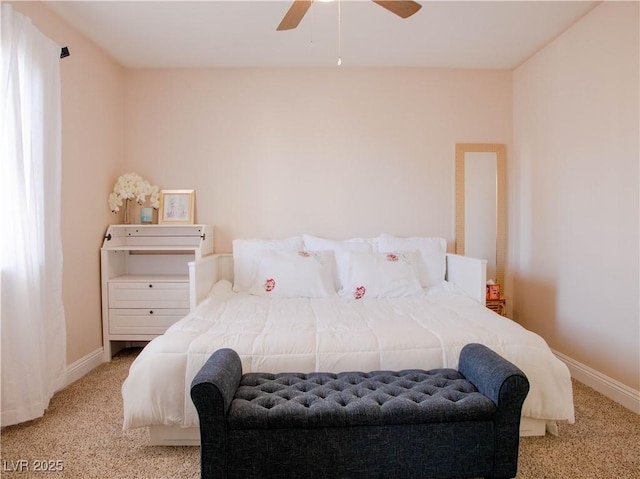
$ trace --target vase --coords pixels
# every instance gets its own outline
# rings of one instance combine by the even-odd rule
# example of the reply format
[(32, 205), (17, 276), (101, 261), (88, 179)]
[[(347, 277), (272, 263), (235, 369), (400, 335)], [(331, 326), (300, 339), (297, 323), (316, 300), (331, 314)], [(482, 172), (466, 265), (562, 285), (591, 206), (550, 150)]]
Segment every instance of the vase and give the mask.
[(130, 223), (129, 210), (129, 199), (125, 199), (123, 210), (124, 210), (123, 220), (123, 224), (128, 224)]
[(150, 207), (143, 207), (145, 208), (141, 208), (140, 213), (141, 223), (146, 224), (151, 224), (153, 219), (153, 209)]

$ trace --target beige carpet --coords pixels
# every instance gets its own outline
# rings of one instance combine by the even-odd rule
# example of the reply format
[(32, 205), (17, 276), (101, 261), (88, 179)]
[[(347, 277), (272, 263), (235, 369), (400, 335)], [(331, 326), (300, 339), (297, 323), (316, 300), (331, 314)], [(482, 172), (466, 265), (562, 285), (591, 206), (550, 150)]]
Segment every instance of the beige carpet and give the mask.
[[(54, 396), (45, 417), (22, 424), (5, 428), (1, 432), (1, 477), (66, 478), (199, 478), (199, 447), (149, 447), (146, 429), (123, 432), (120, 387), (138, 350), (125, 350), (110, 363), (104, 364)], [(576, 420), (574, 425), (560, 424), (560, 437), (523, 438), (521, 442), (518, 479), (590, 479), (635, 479), (640, 477), (640, 417), (581, 384), (574, 381)], [(49, 461), (52, 467), (61, 471), (44, 473), (33, 471), (36, 465), (48, 464), (36, 461)], [(23, 470), (14, 473), (14, 468)]]

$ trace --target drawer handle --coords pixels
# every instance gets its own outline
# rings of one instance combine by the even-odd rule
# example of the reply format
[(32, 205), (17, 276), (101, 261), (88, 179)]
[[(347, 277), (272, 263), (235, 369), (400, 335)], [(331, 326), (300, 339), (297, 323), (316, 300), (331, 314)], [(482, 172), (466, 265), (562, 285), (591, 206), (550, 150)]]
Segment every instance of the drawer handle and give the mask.
[(154, 313), (153, 309), (152, 311), (151, 309), (149, 312), (150, 315), (153, 315)]
[(153, 285), (151, 284), (147, 285), (150, 287), (148, 288), (153, 288)]

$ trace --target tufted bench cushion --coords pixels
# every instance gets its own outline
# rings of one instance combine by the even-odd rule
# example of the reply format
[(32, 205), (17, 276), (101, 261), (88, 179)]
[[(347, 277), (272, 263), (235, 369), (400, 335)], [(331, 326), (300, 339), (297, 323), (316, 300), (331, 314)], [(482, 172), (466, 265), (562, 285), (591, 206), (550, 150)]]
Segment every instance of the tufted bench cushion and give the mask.
[(362, 426), (437, 422), (487, 420), (495, 414), (496, 405), (458, 372), (452, 369), (439, 369), (428, 371), (418, 370), (361, 372), (333, 373), (282, 373), (278, 374), (260, 373), (248, 373), (243, 376), (233, 398), (228, 416), (228, 428), (233, 429), (274, 428), (300, 428)]
[(363, 479), (397, 477), (404, 479), (421, 478), (439, 479), (460, 478), (510, 478), (516, 476), (521, 408), (529, 388), (527, 378), (518, 368), (486, 347), (478, 344), (468, 344), (461, 351), (458, 371), (450, 369), (331, 373), (243, 373), (240, 358), (234, 350), (226, 349), (218, 350), (209, 358), (192, 382), (191, 394), (200, 422), (202, 479), (248, 479), (252, 478)]

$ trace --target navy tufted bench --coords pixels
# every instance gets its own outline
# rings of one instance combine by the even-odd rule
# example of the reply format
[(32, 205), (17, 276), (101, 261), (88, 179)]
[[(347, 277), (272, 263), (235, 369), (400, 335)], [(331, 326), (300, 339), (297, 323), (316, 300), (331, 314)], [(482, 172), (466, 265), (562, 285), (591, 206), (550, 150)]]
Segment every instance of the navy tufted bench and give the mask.
[(521, 407), (530, 387), (526, 376), (516, 367), (486, 347), (478, 344), (468, 344), (461, 351), (458, 371), (452, 369), (330, 373), (250, 373), (243, 375), (239, 356), (231, 349), (220, 349), (211, 356), (192, 382), (190, 393), (200, 419), (202, 478), (399, 478), (510, 478), (516, 476)]

